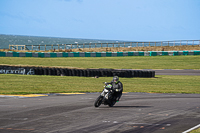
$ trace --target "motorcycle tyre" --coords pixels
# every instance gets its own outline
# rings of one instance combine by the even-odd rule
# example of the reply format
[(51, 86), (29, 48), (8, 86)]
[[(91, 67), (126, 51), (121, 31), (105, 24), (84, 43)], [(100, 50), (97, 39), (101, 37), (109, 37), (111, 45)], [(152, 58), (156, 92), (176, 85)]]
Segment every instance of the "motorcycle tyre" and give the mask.
[(101, 104), (103, 99), (104, 98), (100, 95), (96, 100), (94, 104), (95, 107), (99, 107)]
[(113, 100), (111, 104), (109, 104), (108, 103), (109, 107), (113, 107), (114, 106), (116, 102), (114, 101)]

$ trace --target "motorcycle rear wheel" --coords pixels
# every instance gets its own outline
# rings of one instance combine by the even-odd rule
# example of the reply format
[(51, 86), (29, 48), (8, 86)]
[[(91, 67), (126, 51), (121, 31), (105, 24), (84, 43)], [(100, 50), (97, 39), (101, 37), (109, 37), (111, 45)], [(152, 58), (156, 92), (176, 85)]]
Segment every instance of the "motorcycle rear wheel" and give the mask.
[(101, 104), (103, 99), (104, 98), (100, 95), (96, 100), (94, 104), (95, 107), (99, 107)]

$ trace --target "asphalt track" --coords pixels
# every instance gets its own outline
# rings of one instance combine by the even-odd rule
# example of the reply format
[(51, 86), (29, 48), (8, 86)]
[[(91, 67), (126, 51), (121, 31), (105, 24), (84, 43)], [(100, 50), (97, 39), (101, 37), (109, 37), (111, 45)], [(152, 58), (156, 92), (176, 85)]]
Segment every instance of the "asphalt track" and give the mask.
[[(174, 69), (168, 69), (156, 70), (156, 69), (152, 71), (155, 71), (155, 75), (187, 75), (200, 76), (200, 70), (186, 69), (180, 69), (182, 70)], [(146, 70), (151, 70), (153, 69), (143, 69)]]
[(95, 99), (98, 97), (99, 93), (88, 93), (77, 95), (63, 94), (52, 94), (47, 96), (26, 98), (18, 97), (0, 97), (0, 133), (22, 133), (26, 132), (33, 133), (94, 133), (98, 132), (105, 133), (177, 133), (181, 133), (200, 124), (200, 94), (164, 94), (142, 93), (124, 93), (120, 101), (113, 107), (102, 105), (98, 108), (93, 107)]

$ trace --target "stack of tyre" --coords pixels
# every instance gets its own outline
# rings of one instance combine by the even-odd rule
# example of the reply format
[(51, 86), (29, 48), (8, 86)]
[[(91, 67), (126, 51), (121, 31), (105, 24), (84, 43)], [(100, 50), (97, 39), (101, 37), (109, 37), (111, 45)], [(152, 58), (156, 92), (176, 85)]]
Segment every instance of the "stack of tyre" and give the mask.
[(135, 70), (125, 70), (107, 69), (79, 69), (61, 68), (50, 68), (34, 67), (35, 75), (45, 75), (62, 76), (73, 76), (90, 77), (111, 77), (116, 76), (129, 78), (134, 77), (146, 77), (150, 78), (151, 77), (155, 77), (155, 71), (151, 71)]
[(26, 74), (25, 72), (26, 75), (27, 73), (30, 69), (34, 70), (34, 74), (37, 75), (45, 75), (62, 76), (73, 76), (90, 77), (111, 77), (116, 76), (129, 78), (134, 77), (146, 77), (148, 78), (155, 77), (155, 71), (151, 71), (147, 70), (148, 71), (138, 70), (128, 70), (124, 69), (120, 70), (118, 69), (78, 69), (64, 68), (46, 67), (41, 67), (17, 66), (12, 66), (0, 65), (0, 69), (1, 71), (6, 70), (12, 70), (18, 68), (22, 68), (26, 70)]

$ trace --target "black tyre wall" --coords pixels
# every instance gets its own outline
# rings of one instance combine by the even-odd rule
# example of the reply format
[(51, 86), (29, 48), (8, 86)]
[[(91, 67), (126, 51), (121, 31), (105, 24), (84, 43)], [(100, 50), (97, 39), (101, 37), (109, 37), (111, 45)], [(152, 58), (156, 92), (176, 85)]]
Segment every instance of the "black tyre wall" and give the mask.
[(115, 76), (131, 78), (132, 77), (143, 77), (148, 78), (155, 77), (155, 71), (151, 71), (135, 70), (130, 70), (122, 69), (124, 70), (106, 69), (77, 69), (59, 68), (48, 68), (36, 67), (32, 67), (14, 66), (0, 65), (0, 69), (7, 70), (11, 70), (17, 68), (22, 68), (26, 69), (26, 73), (27, 72), (31, 69), (33, 69), (36, 76), (37, 75), (46, 75), (61, 76), (59, 75), (68, 76), (76, 76), (93, 77), (97, 76), (100, 77), (111, 77)]

